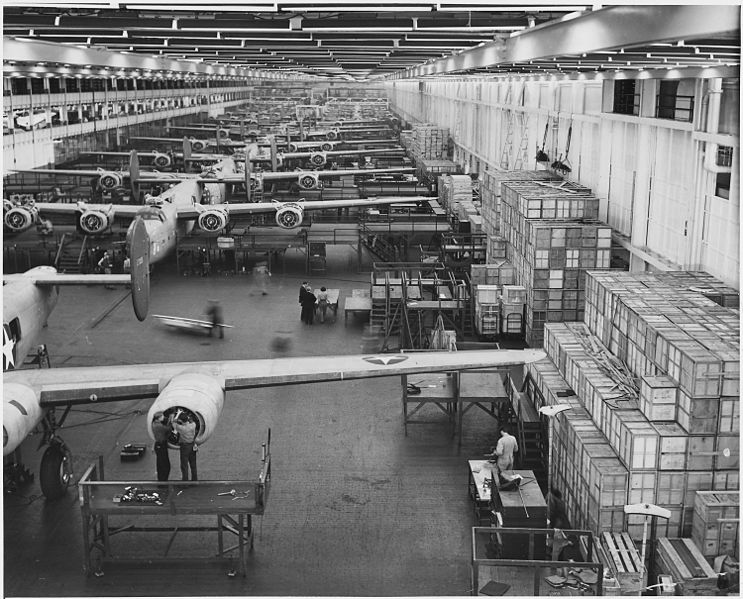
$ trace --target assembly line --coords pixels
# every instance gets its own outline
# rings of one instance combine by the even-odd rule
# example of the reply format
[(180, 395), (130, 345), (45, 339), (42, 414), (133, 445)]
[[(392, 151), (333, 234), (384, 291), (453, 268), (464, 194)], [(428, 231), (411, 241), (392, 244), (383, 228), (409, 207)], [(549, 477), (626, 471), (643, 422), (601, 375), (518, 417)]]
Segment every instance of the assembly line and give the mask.
[(738, 179), (740, 8), (731, 6), (486, 6), (470, 3), (313, 7), (286, 0), (269, 7), (126, 4), (4, 7), (3, 336), (4, 596), (408, 596), (739, 595), (740, 340)]

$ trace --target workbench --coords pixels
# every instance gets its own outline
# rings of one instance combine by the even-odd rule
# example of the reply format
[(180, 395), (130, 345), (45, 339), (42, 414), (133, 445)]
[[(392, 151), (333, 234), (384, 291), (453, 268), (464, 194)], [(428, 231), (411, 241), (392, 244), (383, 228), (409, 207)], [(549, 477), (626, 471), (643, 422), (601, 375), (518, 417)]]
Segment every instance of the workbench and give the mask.
[(349, 313), (356, 314), (366, 315), (368, 321), (371, 315), (372, 301), (370, 297), (351, 296), (345, 298), (344, 309), (344, 325), (347, 325), (347, 322)]
[[(104, 563), (150, 564), (157, 563), (186, 564), (190, 561), (228, 563), (228, 574), (246, 574), (246, 551), (253, 549), (254, 537), (252, 516), (264, 514), (271, 479), (270, 457), (265, 445), (261, 471), (257, 480), (169, 481), (104, 481), (102, 457), (88, 467), (78, 483), (79, 501), (81, 507), (84, 554), (83, 568), (87, 575), (101, 575)], [(111, 540), (118, 533), (171, 533), (161, 556), (114, 555)], [(197, 550), (189, 551), (189, 557), (167, 557), (178, 533), (202, 533), (206, 531), (217, 531), (217, 552), (199, 556)], [(225, 532), (237, 537), (236, 544), (225, 548)], [(216, 516), (216, 525), (206, 525), (203, 516)], [(126, 522), (114, 527), (110, 521), (125, 517)], [(155, 525), (141, 525), (146, 518), (155, 518)], [(231, 556), (237, 549), (237, 557)]]
[[(426, 404), (433, 404), (447, 415), (448, 422), (452, 429), (452, 435), (458, 435), (461, 444), (464, 414), (473, 406), (477, 406), (492, 417), (498, 419), (501, 412), (495, 408), (500, 404), (505, 404), (509, 401), (501, 378), (503, 373), (496, 370), (468, 370), (455, 372), (424, 375), (411, 378), (401, 374), (403, 421), (406, 436), (408, 424), (420, 424), (436, 422), (431, 420), (411, 419)], [(411, 394), (408, 389), (409, 382), (420, 388), (420, 393)], [(413, 408), (409, 410), (409, 404), (416, 404)]]

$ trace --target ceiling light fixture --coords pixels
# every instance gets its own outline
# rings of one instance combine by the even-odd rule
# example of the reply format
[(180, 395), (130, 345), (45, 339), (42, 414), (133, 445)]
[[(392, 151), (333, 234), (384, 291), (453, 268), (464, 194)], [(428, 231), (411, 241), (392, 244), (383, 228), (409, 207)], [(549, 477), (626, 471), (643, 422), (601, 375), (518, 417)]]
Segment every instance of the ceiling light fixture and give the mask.
[(57, 15), (54, 20), (54, 27), (59, 26), (61, 18), (61, 15)]

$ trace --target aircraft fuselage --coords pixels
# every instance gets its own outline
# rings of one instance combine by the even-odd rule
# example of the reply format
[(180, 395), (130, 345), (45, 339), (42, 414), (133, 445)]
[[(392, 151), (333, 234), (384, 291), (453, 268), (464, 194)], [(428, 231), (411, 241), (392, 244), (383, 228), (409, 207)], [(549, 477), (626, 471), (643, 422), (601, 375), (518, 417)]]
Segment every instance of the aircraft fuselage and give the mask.
[[(3, 338), (4, 350), (3, 371), (17, 367), (35, 346), (38, 337), (57, 301), (60, 289), (55, 286), (38, 286), (34, 284), (33, 275), (40, 273), (55, 273), (57, 269), (47, 266), (40, 266), (21, 274), (4, 275), (3, 280)], [(12, 348), (5, 349), (5, 344), (12, 344)]]

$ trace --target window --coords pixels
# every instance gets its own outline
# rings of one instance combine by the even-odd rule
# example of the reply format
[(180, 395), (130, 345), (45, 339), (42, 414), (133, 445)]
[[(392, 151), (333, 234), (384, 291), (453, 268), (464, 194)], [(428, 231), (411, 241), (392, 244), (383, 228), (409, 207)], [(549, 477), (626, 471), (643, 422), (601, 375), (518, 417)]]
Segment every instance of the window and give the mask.
[(613, 112), (618, 114), (635, 115), (639, 115), (640, 99), (640, 94), (636, 92), (636, 81), (632, 80), (616, 80), (614, 87), (614, 103)]
[(691, 122), (693, 116), (694, 100), (693, 95), (679, 95), (678, 92), (680, 81), (663, 80), (659, 82), (659, 91), (656, 97), (656, 118), (670, 119), (688, 122)]

